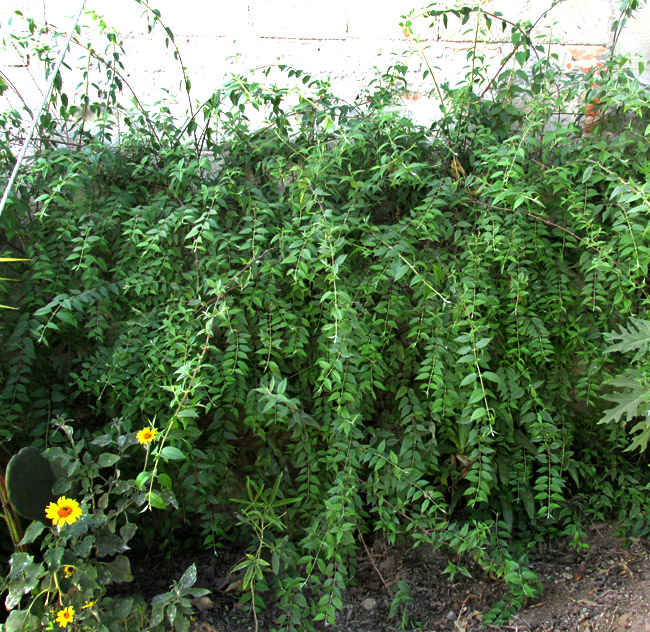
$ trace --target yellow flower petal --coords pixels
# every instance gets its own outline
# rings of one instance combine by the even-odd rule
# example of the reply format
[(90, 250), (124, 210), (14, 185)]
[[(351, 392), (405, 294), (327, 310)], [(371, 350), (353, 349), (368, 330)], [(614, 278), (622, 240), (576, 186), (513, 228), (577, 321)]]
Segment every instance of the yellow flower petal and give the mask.
[(67, 607), (57, 613), (56, 620), (60, 628), (64, 628), (73, 621), (75, 609), (71, 607)]
[(62, 526), (65, 524), (72, 524), (83, 514), (78, 501), (64, 497), (59, 497), (56, 503), (50, 503), (45, 510), (46, 518), (52, 520), (53, 526)]
[(136, 435), (136, 437), (140, 444), (146, 445), (156, 439), (158, 432), (156, 428), (152, 427), (146, 427), (139, 431)]

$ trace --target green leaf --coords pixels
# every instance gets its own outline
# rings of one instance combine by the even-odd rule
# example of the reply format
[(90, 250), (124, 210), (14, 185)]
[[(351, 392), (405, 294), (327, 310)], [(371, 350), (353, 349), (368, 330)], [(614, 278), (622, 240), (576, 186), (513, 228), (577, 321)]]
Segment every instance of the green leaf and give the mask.
[(96, 438), (91, 441), (91, 444), (103, 447), (112, 443), (112, 439), (110, 435), (106, 434), (105, 434)]
[(646, 452), (650, 438), (650, 424), (645, 420), (638, 423), (631, 429), (631, 433), (635, 435), (626, 450), (627, 451), (639, 450), (641, 452)]
[(483, 378), (489, 381), (499, 384), (501, 383), (501, 381), (498, 375), (492, 372), (488, 371), (484, 371), (482, 374)]
[(148, 496), (149, 497), (149, 501), (152, 507), (160, 509), (166, 509), (166, 504), (160, 496), (154, 492), (150, 492)]
[(30, 524), (26, 530), (24, 535), (22, 539), (19, 544), (24, 545), (33, 543), (40, 535), (46, 527), (44, 523), (39, 521), (35, 521)]
[(98, 464), (100, 468), (107, 467), (111, 467), (120, 460), (120, 456), (116, 454), (106, 453), (102, 453), (98, 459)]
[(522, 502), (529, 517), (529, 519), (534, 520), (535, 516), (535, 505), (534, 501), (533, 494), (529, 487), (525, 486), (520, 489), (520, 497)]
[(465, 378), (461, 381), (460, 386), (461, 387), (465, 386), (476, 381), (478, 375), (474, 372), (471, 373), (465, 376)]
[(524, 448), (531, 454), (537, 454), (537, 448), (532, 442), (524, 433), (519, 430), (515, 430), (514, 437), (515, 443)]
[(113, 560), (106, 565), (106, 567), (114, 583), (124, 583), (133, 581), (133, 576), (131, 572), (130, 561), (125, 555), (117, 555)]
[(399, 265), (394, 275), (394, 279), (396, 282), (400, 280), (409, 270), (409, 266), (407, 265)]
[(142, 471), (137, 476), (135, 481), (135, 485), (137, 489), (142, 489), (145, 484), (151, 479), (152, 473), (148, 471)]
[(512, 528), (513, 524), (513, 514), (512, 503), (506, 497), (502, 496), (501, 499), (501, 506), (503, 515), (503, 519), (506, 524), (508, 528)]
[(195, 584), (197, 577), (197, 573), (196, 564), (192, 563), (183, 574), (178, 583), (179, 587), (181, 591), (185, 591)]
[(173, 460), (183, 460), (186, 458), (182, 451), (175, 447), (171, 446), (166, 446), (160, 451), (160, 456), (166, 459)]
[(650, 321), (643, 320), (635, 317), (630, 317), (628, 327), (620, 326), (620, 333), (612, 332), (605, 335), (605, 339), (609, 342), (620, 341), (615, 344), (611, 344), (606, 349), (606, 353), (621, 352), (623, 353), (636, 350), (631, 362), (635, 362), (647, 354), (650, 343)]
[(27, 594), (35, 588), (44, 572), (43, 564), (35, 563), (32, 556), (22, 552), (12, 554), (10, 561), (9, 586), (8, 594), (5, 600), (6, 609), (11, 610), (20, 603), (23, 594)]
[(515, 210), (525, 202), (528, 198), (527, 196), (523, 195), (519, 195), (515, 200), (514, 204), (513, 205), (513, 210)]
[(164, 473), (159, 473), (157, 477), (157, 479), (160, 485), (165, 488), (169, 490), (173, 489), (172, 488), (172, 481), (170, 476)]
[(95, 546), (98, 557), (105, 557), (126, 551), (128, 548), (121, 537), (110, 531), (107, 527), (103, 527), (95, 533)]
[(120, 536), (125, 544), (132, 539), (135, 534), (137, 530), (137, 524), (130, 522), (128, 522), (121, 527), (120, 532)]
[(111, 603), (111, 608), (114, 620), (123, 620), (127, 619), (133, 608), (134, 603), (134, 599), (130, 597), (125, 598), (120, 598), (114, 599)]
[(89, 535), (79, 540), (78, 540), (73, 544), (73, 548), (76, 555), (83, 558), (88, 558), (94, 545), (95, 539), (95, 535)]
[(161, 596), (157, 596), (152, 602), (152, 611), (150, 624), (153, 627), (159, 626), (162, 621), (164, 616), (164, 610), (168, 600), (164, 598), (168, 595), (171, 596), (170, 592), (165, 594)]
[[(640, 415), (646, 417), (650, 408), (650, 389), (646, 386), (635, 376), (629, 377), (624, 376), (612, 379), (606, 382), (623, 391), (621, 392), (605, 395), (606, 399), (616, 402), (617, 405), (609, 409), (602, 418), (599, 423), (620, 422), (624, 416), (628, 422)], [(644, 423), (650, 430), (650, 422), (645, 419)], [(637, 431), (643, 428), (643, 425), (634, 427)]]
[(485, 416), (486, 416), (487, 412), (485, 408), (483, 407), (479, 407), (474, 410), (474, 411), (471, 416), (470, 421), (472, 422), (476, 420)]
[(42, 629), (38, 617), (30, 613), (30, 610), (12, 610), (3, 626), (3, 632), (28, 632), (40, 630)]
[(188, 632), (190, 627), (190, 623), (188, 619), (184, 616), (182, 612), (179, 611), (174, 618), (173, 625), (173, 630), (180, 632)]
[(177, 413), (176, 417), (179, 418), (194, 418), (198, 417), (198, 415), (197, 411), (191, 408), (184, 408)]

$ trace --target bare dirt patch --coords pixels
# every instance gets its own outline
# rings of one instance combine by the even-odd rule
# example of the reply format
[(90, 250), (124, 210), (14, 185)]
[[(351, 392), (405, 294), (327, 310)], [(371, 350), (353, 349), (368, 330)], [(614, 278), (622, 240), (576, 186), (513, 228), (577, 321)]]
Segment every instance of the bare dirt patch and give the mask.
[(608, 525), (600, 525), (592, 530), (589, 541), (590, 548), (579, 554), (551, 555), (540, 557), (536, 570), (546, 578), (544, 595), (540, 602), (530, 606), (513, 619), (514, 629), (542, 632), (624, 632), (650, 632), (650, 558), (647, 541), (615, 537), (613, 528)]
[[(578, 551), (567, 545), (555, 543), (542, 547), (530, 564), (543, 580), (545, 588), (542, 597), (530, 603), (506, 624), (497, 625), (484, 623), (484, 615), (505, 593), (503, 585), (477, 573), (473, 579), (457, 575), (453, 582), (443, 571), (449, 561), (441, 555), (421, 548), (397, 552), (381, 545), (373, 547), (373, 564), (361, 558), (356, 584), (345, 592), (344, 609), (333, 632), (393, 632), (401, 629), (398, 620), (388, 618), (391, 597), (376, 569), (389, 584), (397, 579), (406, 579), (411, 587), (414, 603), (409, 612), (418, 629), (424, 632), (493, 632), (497, 631), (532, 632), (650, 632), (650, 549), (647, 540), (617, 537), (614, 525), (593, 526), (588, 533), (588, 548)], [(178, 576), (194, 560), (197, 564), (200, 585), (212, 590), (208, 600), (199, 606), (208, 606), (202, 611), (197, 609), (193, 632), (248, 632), (256, 630), (253, 619), (238, 603), (237, 579), (228, 572), (240, 558), (236, 552), (224, 552), (216, 556), (210, 555), (175, 561), (173, 569), (166, 567), (166, 578)], [(272, 607), (259, 617), (259, 632), (269, 632), (276, 614)], [(149, 589), (153, 588), (150, 581), (152, 566), (148, 563)]]

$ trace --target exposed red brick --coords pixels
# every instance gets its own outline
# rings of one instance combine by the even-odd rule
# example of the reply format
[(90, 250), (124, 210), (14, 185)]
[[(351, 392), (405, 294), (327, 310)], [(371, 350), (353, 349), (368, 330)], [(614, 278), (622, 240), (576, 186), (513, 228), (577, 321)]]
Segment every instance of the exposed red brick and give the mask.
[(572, 48), (570, 50), (573, 60), (578, 60), (582, 61), (591, 60), (595, 60), (607, 52), (607, 48), (604, 46), (585, 46)]

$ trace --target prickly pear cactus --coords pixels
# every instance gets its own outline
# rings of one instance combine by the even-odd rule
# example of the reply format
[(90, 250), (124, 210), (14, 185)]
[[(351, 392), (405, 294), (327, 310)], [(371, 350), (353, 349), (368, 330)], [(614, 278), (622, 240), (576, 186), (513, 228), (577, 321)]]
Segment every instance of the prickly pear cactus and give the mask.
[(31, 447), (25, 447), (12, 457), (7, 466), (6, 477), (6, 484), (9, 501), (16, 511), (24, 517), (34, 520), (45, 521), (45, 509), (47, 505), (55, 500), (52, 490), (56, 477), (50, 464), (42, 455), (38, 449)]

